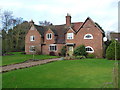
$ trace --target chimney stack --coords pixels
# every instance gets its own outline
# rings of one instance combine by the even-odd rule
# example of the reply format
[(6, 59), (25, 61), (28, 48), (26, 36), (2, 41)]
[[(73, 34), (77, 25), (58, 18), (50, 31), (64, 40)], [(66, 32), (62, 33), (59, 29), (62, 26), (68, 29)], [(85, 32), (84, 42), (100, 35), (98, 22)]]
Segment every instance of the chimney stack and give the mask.
[(66, 19), (66, 26), (71, 26), (71, 16), (68, 12), (67, 14)]

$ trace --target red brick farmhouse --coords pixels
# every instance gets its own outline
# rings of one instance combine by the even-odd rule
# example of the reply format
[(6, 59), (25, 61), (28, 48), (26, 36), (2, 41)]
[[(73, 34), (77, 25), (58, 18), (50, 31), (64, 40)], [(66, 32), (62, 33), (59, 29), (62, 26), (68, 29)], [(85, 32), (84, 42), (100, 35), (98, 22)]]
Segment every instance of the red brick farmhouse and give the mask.
[[(70, 56), (71, 55), (73, 54), (73, 50), (80, 45), (85, 45), (86, 49), (86, 52), (90, 53), (94, 53), (94, 55), (98, 58), (102, 58), (103, 56), (103, 38), (105, 35), (103, 30), (89, 17), (83, 22), (79, 22), (71, 23), (71, 16), (68, 14), (67, 13), (66, 20), (66, 24), (60, 25), (40, 26), (36, 25), (35, 25), (33, 21), (30, 21), (30, 25), (31, 25), (30, 29), (26, 35), (25, 40), (25, 52), (28, 54), (33, 54), (37, 50), (38, 51), (42, 54), (50, 54), (50, 52), (54, 52), (55, 55), (59, 55), (61, 50), (63, 46), (67, 46), (67, 52)], [(36, 50), (34, 49), (36, 48)]]

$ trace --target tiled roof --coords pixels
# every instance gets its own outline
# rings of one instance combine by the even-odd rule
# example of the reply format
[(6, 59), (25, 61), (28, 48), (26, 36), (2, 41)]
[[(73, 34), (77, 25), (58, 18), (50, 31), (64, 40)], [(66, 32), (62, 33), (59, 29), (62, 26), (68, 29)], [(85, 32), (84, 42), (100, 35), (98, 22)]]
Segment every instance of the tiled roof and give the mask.
[(42, 37), (44, 37), (44, 34), (47, 29), (46, 27), (42, 26), (34, 25), (37, 30), (38, 30)]
[(56, 37), (57, 35), (57, 39), (56, 43), (58, 44), (65, 43), (65, 34), (67, 31), (67, 27), (66, 29), (65, 25), (57, 25), (45, 26), (41, 26), (35, 25), (36, 28), (42, 36), (43, 38), (45, 33), (48, 29), (51, 29), (55, 35)]
[[(65, 35), (70, 27), (67, 27), (66, 24), (62, 24), (64, 25), (57, 25), (43, 26), (34, 25), (41, 35), (43, 38), (45, 33), (45, 32), (50, 29), (52, 30), (55, 36), (57, 36), (56, 43), (59, 44), (65, 43)], [(75, 33), (79, 32), (79, 31), (86, 22), (88, 19), (89, 19), (99, 28), (103, 35), (104, 36), (105, 36), (105, 32), (104, 31), (98, 24), (93, 22), (91, 18), (88, 17), (85, 21), (85, 22), (79, 22), (71, 23), (71, 27), (75, 32)]]
[(74, 22), (76, 23), (72, 23), (72, 28), (76, 31), (82, 26), (83, 22)]

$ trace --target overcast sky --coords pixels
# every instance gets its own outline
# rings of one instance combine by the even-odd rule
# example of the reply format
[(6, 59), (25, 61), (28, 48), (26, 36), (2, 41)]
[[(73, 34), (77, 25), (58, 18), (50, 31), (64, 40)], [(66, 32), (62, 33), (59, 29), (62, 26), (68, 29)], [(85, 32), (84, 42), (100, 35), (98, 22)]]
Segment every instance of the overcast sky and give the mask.
[(0, 0), (0, 8), (2, 8), (2, 10), (8, 10), (13, 11), (13, 15), (16, 17), (21, 17), (25, 20), (30, 21), (32, 18), (36, 25), (37, 23), (38, 25), (38, 21), (42, 21), (46, 20), (52, 22), (54, 25), (65, 24), (65, 15), (66, 17), (67, 13), (70, 13), (72, 17), (72, 22), (84, 22), (87, 17), (90, 16), (93, 21), (98, 23), (105, 31), (118, 31), (118, 0)]

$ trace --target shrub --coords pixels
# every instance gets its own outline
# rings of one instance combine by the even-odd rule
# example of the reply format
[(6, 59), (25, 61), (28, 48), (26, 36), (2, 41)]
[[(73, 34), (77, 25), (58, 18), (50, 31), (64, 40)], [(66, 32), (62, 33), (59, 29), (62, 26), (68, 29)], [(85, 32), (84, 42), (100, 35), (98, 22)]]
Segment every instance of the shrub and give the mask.
[(66, 56), (66, 50), (67, 52), (66, 46), (63, 46), (61, 50), (61, 56)]
[(104, 42), (104, 50), (103, 57), (106, 58), (106, 51), (108, 47), (111, 43), (111, 39), (110, 41), (108, 40)]
[(87, 58), (95, 58), (95, 55), (93, 54), (89, 54), (88, 53)]
[(84, 56), (76, 56), (75, 59), (83, 59), (87, 57)]
[(55, 54), (52, 50), (49, 54), (51, 56), (55, 56)]
[(85, 46), (83, 45), (81, 45), (76, 48), (75, 49), (73, 53), (75, 56), (86, 56), (87, 54), (85, 48)]
[(36, 46), (35, 49), (37, 55), (40, 55), (41, 53), (40, 47), (38, 46)]
[(75, 56), (68, 56), (63, 58), (65, 59), (63, 60), (74, 60), (75, 58)]
[(115, 42), (116, 44), (116, 59), (118, 60), (119, 59), (120, 61), (120, 54), (119, 56), (120, 52), (120, 43), (117, 41), (113, 40), (112, 42), (108, 47), (106, 53), (106, 58), (110, 60), (115, 60)]

